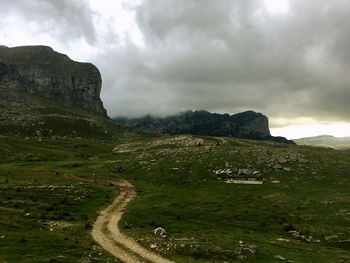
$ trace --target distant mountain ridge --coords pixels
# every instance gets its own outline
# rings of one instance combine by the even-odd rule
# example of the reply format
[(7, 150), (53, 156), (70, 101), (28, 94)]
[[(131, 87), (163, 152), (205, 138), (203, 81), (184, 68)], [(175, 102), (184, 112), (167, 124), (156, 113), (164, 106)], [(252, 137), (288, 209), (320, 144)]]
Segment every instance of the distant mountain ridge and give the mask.
[(328, 135), (322, 135), (320, 136), (310, 137), (292, 140), (296, 143), (300, 145), (309, 145), (323, 147), (328, 147), (349, 152), (350, 152), (350, 137), (336, 137)]
[(149, 115), (144, 117), (131, 119), (118, 117), (114, 119), (119, 123), (137, 128), (146, 131), (154, 132), (162, 134), (189, 134), (207, 136), (230, 136), (240, 138), (258, 140), (270, 140), (285, 143), (294, 143), (282, 137), (275, 137), (271, 136), (269, 128), (268, 119), (265, 115), (252, 111), (248, 111), (232, 115), (226, 114), (219, 114), (201, 110), (202, 111), (187, 111), (176, 115), (163, 118), (153, 117)]
[(71, 60), (68, 56), (54, 51), (51, 47), (43, 46), (24, 46), (11, 48), (4, 46), (0, 46), (0, 93), (6, 93), (11, 91), (21, 91), (51, 99), (69, 106), (73, 106), (80, 107), (95, 113), (106, 115), (106, 111), (100, 98), (100, 94), (102, 81), (99, 70), (91, 63), (82, 63)]

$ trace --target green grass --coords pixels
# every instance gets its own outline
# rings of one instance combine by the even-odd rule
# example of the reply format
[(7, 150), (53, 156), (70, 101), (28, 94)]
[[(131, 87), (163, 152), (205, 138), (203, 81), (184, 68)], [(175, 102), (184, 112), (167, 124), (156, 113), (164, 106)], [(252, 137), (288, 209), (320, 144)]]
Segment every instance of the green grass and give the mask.
[[(70, 108), (62, 112), (55, 112), (55, 104), (50, 104), (52, 108), (40, 109), (44, 122), (41, 127), (43, 135), (40, 141), (34, 133), (37, 127), (30, 128), (28, 133), (18, 132), (14, 137), (7, 133), (0, 140), (0, 262), (114, 262), (113, 258), (99, 248), (90, 236), (90, 230), (99, 210), (107, 205), (115, 196), (115, 189), (99, 183), (100, 179), (127, 179), (137, 187), (138, 197), (131, 202), (121, 223), (124, 232), (138, 240), (140, 244), (148, 248), (153, 244), (157, 244), (156, 251), (177, 262), (276, 262), (275, 256), (279, 255), (293, 262), (350, 262), (349, 240), (350, 236), (350, 156), (330, 149), (301, 146), (285, 146), (274, 143), (226, 138), (226, 143), (214, 138), (163, 136), (141, 133), (122, 127), (98, 116), (93, 116), (93, 125), (84, 126), (88, 117), (86, 112)], [(264, 185), (238, 185), (225, 183), (226, 175), (215, 175), (214, 171), (227, 168), (259, 170), (265, 180)], [(166, 239), (156, 237), (150, 232), (159, 225), (169, 232)], [(292, 228), (302, 235), (312, 236), (311, 242), (294, 238), (289, 232)], [(69, 178), (70, 174), (93, 179), (91, 183), (83, 183)], [(291, 169), (291, 172), (272, 168), (277, 164)], [(199, 139), (203, 140), (200, 148), (195, 141)], [(5, 128), (15, 130), (15, 125)], [(215, 146), (218, 140), (221, 146)], [(65, 118), (71, 114), (72, 118)]]
[(0, 208), (1, 212), (0, 223), (0, 262), (76, 262), (81, 259), (89, 257), (89, 253), (100, 260), (95, 262), (114, 262), (110, 256), (105, 254), (101, 249), (96, 249), (89, 232), (99, 209), (111, 201), (115, 193), (115, 189), (97, 184), (81, 184), (77, 181), (66, 179), (63, 173), (53, 172), (53, 165), (38, 163), (0, 164), (1, 183), (0, 192)]
[[(229, 144), (219, 147), (178, 147), (174, 151), (174, 146), (161, 148), (157, 145), (145, 152), (141, 143), (133, 157), (129, 154), (128, 158), (138, 161), (129, 162), (125, 161), (125, 168), (128, 172), (124, 176), (136, 185), (140, 192), (139, 197), (130, 204), (128, 212), (123, 220), (134, 227), (125, 231), (136, 238), (147, 247), (154, 243), (158, 244), (159, 252), (179, 262), (237, 262), (241, 261), (252, 262), (275, 262), (274, 256), (279, 255), (295, 262), (341, 262), (350, 259), (349, 242), (339, 243), (350, 238), (349, 218), (350, 196), (348, 191), (350, 169), (349, 156), (329, 149), (302, 147), (279, 148), (270, 143), (229, 139)], [(227, 184), (213, 176), (213, 170), (224, 168), (227, 162), (239, 168), (244, 168), (250, 165), (256, 169), (263, 170), (264, 166), (260, 159), (267, 156), (281, 156), (286, 155), (303, 155), (308, 163), (291, 162), (283, 165), (292, 168), (292, 172), (278, 171), (265, 171), (262, 176), (268, 181), (263, 185), (237, 185)], [(285, 229), (290, 225), (304, 235), (311, 236), (313, 241), (309, 243), (292, 237)], [(163, 226), (169, 234), (166, 240), (155, 237), (149, 233), (157, 226)], [(280, 184), (272, 184), (271, 179), (280, 181)], [(288, 239), (288, 242), (278, 241), (278, 238)], [(247, 250), (250, 246), (254, 248), (252, 253)], [(209, 139), (204, 144), (214, 144)], [(333, 239), (328, 238), (334, 235), (338, 236)]]

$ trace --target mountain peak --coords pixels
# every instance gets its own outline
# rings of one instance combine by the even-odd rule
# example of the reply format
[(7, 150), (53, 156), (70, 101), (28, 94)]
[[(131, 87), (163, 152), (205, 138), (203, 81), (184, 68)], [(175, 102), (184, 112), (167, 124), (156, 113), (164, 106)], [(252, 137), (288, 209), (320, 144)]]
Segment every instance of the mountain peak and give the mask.
[(0, 48), (0, 88), (2, 92), (9, 89), (22, 91), (37, 95), (54, 100), (69, 106), (77, 106), (101, 114), (106, 115), (100, 96), (102, 81), (99, 70), (93, 64), (73, 61), (67, 55), (56, 52), (51, 47), (45, 46), (22, 46), (10, 48), (4, 46)]

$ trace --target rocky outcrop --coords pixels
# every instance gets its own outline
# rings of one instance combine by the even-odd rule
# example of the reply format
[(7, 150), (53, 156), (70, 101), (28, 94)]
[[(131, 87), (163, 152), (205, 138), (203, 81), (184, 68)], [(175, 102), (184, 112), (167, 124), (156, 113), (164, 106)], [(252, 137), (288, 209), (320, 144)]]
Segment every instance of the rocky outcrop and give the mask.
[(260, 113), (257, 113), (253, 111), (245, 111), (247, 112), (240, 113), (230, 116), (232, 122), (236, 124), (236, 129), (235, 131), (237, 135), (236, 134), (237, 137), (248, 138), (252, 138), (252, 139), (256, 138), (269, 137), (271, 136), (269, 128), (269, 125), (268, 118), (264, 115)]
[(262, 114), (253, 111), (249, 111), (233, 115), (212, 113), (205, 111), (189, 111), (177, 115), (164, 118), (156, 118), (149, 116), (135, 119), (115, 118), (116, 121), (142, 130), (160, 133), (163, 134), (188, 134), (208, 136), (231, 136), (239, 138), (258, 140), (270, 140), (285, 143), (294, 143), (282, 137), (275, 137), (271, 136), (269, 128), (268, 118)]
[(55, 52), (52, 48), (45, 46), (28, 46), (9, 48), (4, 46), (0, 46), (0, 91), (3, 92), (10, 90), (22, 91), (37, 95), (57, 101), (66, 105), (80, 107), (100, 114), (107, 115), (100, 98), (101, 84), (101, 76), (99, 70), (93, 65), (89, 63), (82, 63), (73, 61), (66, 55)]

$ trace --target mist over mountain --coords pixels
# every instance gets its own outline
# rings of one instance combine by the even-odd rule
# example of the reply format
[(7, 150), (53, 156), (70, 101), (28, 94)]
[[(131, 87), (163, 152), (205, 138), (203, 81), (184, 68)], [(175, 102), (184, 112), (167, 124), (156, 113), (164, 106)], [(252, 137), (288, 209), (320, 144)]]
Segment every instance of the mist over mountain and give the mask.
[(230, 136), (240, 138), (258, 140), (268, 140), (286, 143), (294, 143), (282, 137), (274, 137), (270, 134), (268, 118), (263, 114), (252, 111), (248, 111), (232, 115), (212, 113), (202, 110), (200, 111), (188, 111), (175, 115), (163, 118), (153, 117), (149, 115), (144, 117), (131, 119), (125, 118), (114, 118), (117, 122), (143, 130), (163, 134), (189, 134), (207, 136)]

